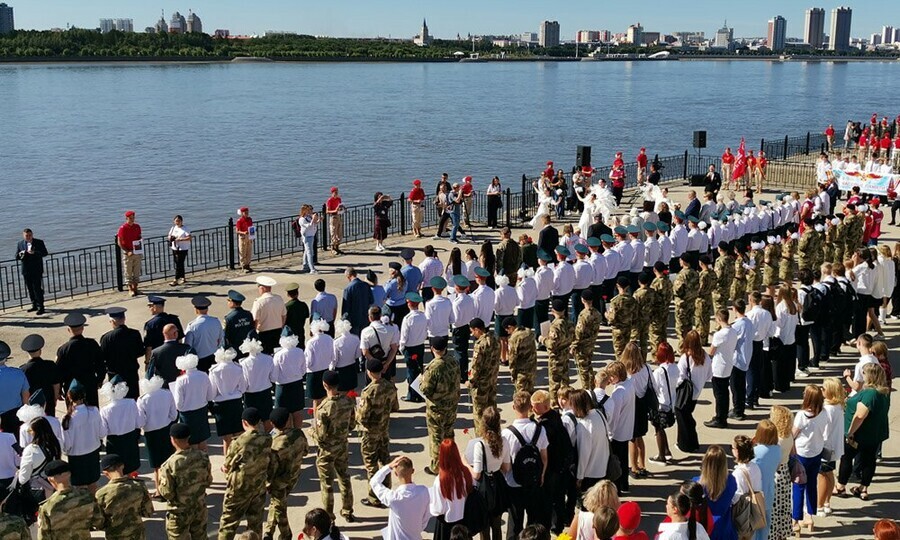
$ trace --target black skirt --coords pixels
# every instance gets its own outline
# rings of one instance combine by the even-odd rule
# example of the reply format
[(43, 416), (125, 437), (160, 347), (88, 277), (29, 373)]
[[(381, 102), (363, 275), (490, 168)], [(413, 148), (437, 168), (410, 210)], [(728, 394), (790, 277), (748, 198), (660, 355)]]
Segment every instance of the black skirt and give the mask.
[(106, 439), (106, 454), (116, 454), (120, 456), (124, 463), (124, 473), (127, 475), (132, 472), (137, 471), (140, 467), (140, 455), (139, 448), (140, 430), (135, 430), (129, 433), (121, 435), (108, 435)]
[(178, 421), (189, 426), (190, 431), (189, 444), (196, 445), (209, 439), (211, 435), (208, 417), (208, 407), (202, 407), (202, 408), (190, 411), (183, 412), (179, 411), (178, 416)]
[(242, 398), (234, 398), (236, 399), (213, 403), (212, 410), (215, 421), (217, 435), (221, 437), (227, 435), (237, 434), (243, 431), (241, 417), (243, 410), (243, 403)]
[(311, 400), (321, 400), (326, 396), (326, 392), (322, 380), (325, 370), (321, 371), (306, 373), (306, 396)]
[(348, 392), (352, 390), (356, 390), (358, 386), (359, 367), (355, 364), (351, 364), (345, 367), (337, 368), (337, 370), (339, 377), (338, 389), (343, 392)]
[(68, 455), (68, 462), (71, 469), (71, 481), (73, 486), (86, 486), (95, 483), (99, 480), (101, 474), (100, 465), (100, 451), (99, 447), (94, 451), (84, 455)]
[(284, 407), (291, 413), (300, 411), (304, 408), (305, 402), (305, 398), (303, 386), (303, 379), (283, 385), (276, 383), (274, 400), (277, 407)]
[(648, 422), (649, 412), (642, 398), (635, 398), (634, 429), (633, 438), (644, 437), (648, 431)]
[(171, 425), (167, 425), (159, 429), (144, 432), (145, 445), (147, 449), (150, 466), (154, 469), (160, 468), (165, 461), (174, 453), (174, 449), (171, 444), (169, 432)]
[(260, 415), (260, 419), (263, 421), (268, 421), (273, 405), (272, 392), (270, 388), (259, 392), (249, 392), (244, 394), (244, 405), (246, 409), (252, 407), (257, 409)]
[(507, 330), (503, 326), (503, 320), (512, 315), (503, 315), (495, 314), (494, 321), (494, 330), (496, 338), (508, 338), (509, 336)]

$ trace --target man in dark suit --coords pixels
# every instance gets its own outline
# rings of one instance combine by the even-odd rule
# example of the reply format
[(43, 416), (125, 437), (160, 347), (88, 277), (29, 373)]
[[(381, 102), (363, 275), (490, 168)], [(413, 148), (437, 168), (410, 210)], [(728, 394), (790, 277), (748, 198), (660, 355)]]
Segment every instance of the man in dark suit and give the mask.
[(374, 298), (370, 286), (359, 279), (355, 268), (346, 268), (345, 275), (349, 283), (343, 292), (341, 309), (342, 317), (350, 321), (351, 325), (351, 333), (359, 336), (362, 330), (369, 325), (368, 310), (374, 303)]
[(157, 375), (164, 379), (166, 389), (178, 376), (181, 372), (176, 366), (176, 360), (178, 357), (193, 353), (192, 348), (189, 346), (178, 342), (178, 329), (175, 325), (170, 323), (164, 326), (163, 331), (164, 343), (151, 352), (146, 374), (148, 378)]
[(43, 257), (49, 255), (43, 241), (34, 237), (31, 229), (26, 228), (23, 232), (23, 240), (18, 242), (17, 247), (16, 259), (21, 261), (21, 270), (32, 305), (28, 312), (35, 312), (39, 315), (44, 314), (44, 294), (42, 282), (43, 274)]
[(612, 235), (613, 230), (602, 221), (603, 215), (599, 213), (593, 215), (593, 222), (588, 229), (586, 238), (589, 238), (593, 237), (600, 240), (603, 235), (606, 234)]
[(145, 357), (145, 350), (142, 337), (138, 330), (127, 327), (126, 322), (126, 309), (121, 307), (111, 307), (106, 310), (112, 329), (101, 336), (99, 343), (102, 352), (108, 378), (112, 380), (116, 375), (120, 375), (128, 385), (128, 398), (136, 400), (139, 396), (139, 359)]
[(547, 253), (552, 254), (559, 244), (559, 230), (551, 224), (549, 214), (542, 217), (544, 227), (539, 231), (538, 244), (539, 249), (544, 251)]
[(714, 165), (710, 165), (708, 172), (705, 178), (705, 191), (717, 195), (721, 187), (722, 182), (720, 173), (717, 172)]
[(83, 335), (86, 318), (81, 313), (71, 313), (62, 321), (68, 329), (70, 339), (57, 349), (56, 361), (62, 380), (63, 390), (67, 392), (74, 379), (78, 381), (84, 386), (86, 392), (85, 403), (90, 406), (98, 407), (98, 389), (102, 384), (106, 372), (101, 348), (96, 341)]
[(693, 216), (697, 217), (699, 219), (701, 204), (697, 197), (696, 193), (693, 189), (688, 192), (688, 199), (689, 201), (684, 213), (686, 217)]

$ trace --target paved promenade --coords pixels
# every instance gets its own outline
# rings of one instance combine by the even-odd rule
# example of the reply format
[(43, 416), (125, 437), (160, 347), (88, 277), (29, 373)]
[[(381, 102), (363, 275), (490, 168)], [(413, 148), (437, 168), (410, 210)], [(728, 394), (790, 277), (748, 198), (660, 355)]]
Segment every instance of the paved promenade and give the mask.
[[(227, 312), (225, 291), (234, 288), (247, 296), (247, 308), (257, 295), (254, 279), (262, 273), (279, 281), (273, 292), (284, 295), (283, 283), (294, 281), (300, 284), (300, 298), (309, 302), (315, 293), (312, 285), (316, 277), (325, 279), (329, 291), (339, 296), (346, 282), (342, 272), (348, 265), (364, 271), (372, 268), (383, 282), (388, 262), (397, 260), (400, 247), (421, 248), (430, 243), (439, 249), (443, 261), (452, 246), (446, 241), (393, 236), (387, 240), (385, 253), (374, 253), (371, 243), (348, 246), (348, 254), (335, 258), (321, 257), (318, 276), (299, 274), (300, 257), (253, 265), (256, 273), (248, 275), (229, 271), (192, 276), (186, 286), (171, 287), (161, 282), (141, 289), (144, 294), (158, 294), (167, 297), (167, 312), (179, 315), (184, 325), (195, 317), (189, 298), (201, 293), (213, 299), (210, 315), (222, 318)], [(24, 312), (0, 313), (0, 338), (11, 345), (15, 355), (10, 365), (22, 365), (27, 355), (18, 348), (23, 337), (38, 332), (46, 339), (45, 358), (54, 359), (56, 348), (68, 338), (62, 320), (71, 311), (83, 312), (90, 320), (84, 334), (97, 339), (110, 328), (103, 309), (114, 305), (128, 308), (128, 326), (140, 329), (149, 317), (144, 296), (132, 299), (125, 293), (97, 294), (49, 305), (48, 314), (38, 318)], [(891, 410), (892, 437), (884, 444), (884, 460), (879, 463), (869, 503), (854, 499), (833, 499), (834, 516), (816, 519), (815, 538), (854, 539), (871, 537), (874, 520), (884, 517), (897, 518), (900, 474), (900, 414), (896, 405)], [(664, 466), (648, 463), (649, 479), (632, 481), (631, 494), (625, 499), (639, 501), (645, 514), (641, 526), (652, 538), (665, 512), (664, 498), (676, 490), (680, 482), (699, 474), (701, 455), (683, 455), (672, 445), (677, 464)], [(391, 454), (411, 456), (417, 471), (414, 480), (430, 486), (434, 479), (423, 472), (428, 460), (424, 405), (401, 402), (400, 411), (391, 421)], [(358, 502), (367, 492), (357, 433), (350, 436), (350, 462), (357, 521), (350, 525), (339, 517), (338, 523), (350, 539), (377, 538), (387, 521), (387, 511), (367, 508)], [(730, 430), (710, 430), (701, 423), (712, 416), (712, 391), (706, 387), (697, 410), (701, 444), (720, 444), (728, 448), (735, 434), (751, 435), (757, 421), (768, 416), (768, 411), (747, 411), (747, 421), (733, 422)], [(305, 512), (321, 504), (313, 453), (305, 459), (305, 471), (290, 500), (290, 518), (294, 535), (299, 534)], [(797, 411), (804, 383), (821, 383), (823, 377), (837, 376), (857, 361), (855, 351), (845, 346), (844, 353), (776, 399), (762, 401), (764, 407), (779, 403)], [(210, 519), (209, 534), (215, 536), (224, 493), (221, 440), (215, 437), (209, 441), (215, 479), (207, 498)], [(463, 391), (455, 435), (461, 450), (474, 435), (469, 397)], [(512, 419), (510, 403), (512, 388), (508, 370), (501, 367), (498, 402), (505, 421)], [(609, 328), (601, 329), (594, 368), (604, 365), (613, 358)], [(164, 538), (164, 504), (155, 503), (156, 513), (148, 522), (148, 538)], [(892, 354), (897, 347), (900, 321), (892, 321), (884, 328)], [(498, 232), (476, 227), (474, 239), (499, 241)], [(541, 353), (537, 386), (547, 386), (546, 356)], [(900, 238), (900, 227), (884, 227), (883, 241), (892, 243)], [(670, 197), (684, 203), (688, 187), (670, 185)], [(645, 438), (648, 457), (656, 453), (652, 434)], [(406, 393), (403, 365), (396, 380), (399, 391)], [(148, 466), (144, 461), (142, 475), (152, 484)], [(460, 248), (477, 248), (475, 243), (463, 243)], [(572, 382), (576, 384), (574, 361), (571, 366)], [(674, 427), (669, 430), (669, 441), (674, 441)], [(761, 198), (775, 199), (772, 192)], [(514, 236), (528, 229), (515, 229)], [(670, 323), (670, 339), (675, 335)]]

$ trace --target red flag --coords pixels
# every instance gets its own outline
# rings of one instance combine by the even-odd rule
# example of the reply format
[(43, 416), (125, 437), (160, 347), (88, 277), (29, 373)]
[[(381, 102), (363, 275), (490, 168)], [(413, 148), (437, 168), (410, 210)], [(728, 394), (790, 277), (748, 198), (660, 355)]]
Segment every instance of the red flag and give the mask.
[(737, 180), (742, 178), (746, 172), (747, 164), (744, 138), (742, 138), (740, 144), (732, 175), (733, 179)]

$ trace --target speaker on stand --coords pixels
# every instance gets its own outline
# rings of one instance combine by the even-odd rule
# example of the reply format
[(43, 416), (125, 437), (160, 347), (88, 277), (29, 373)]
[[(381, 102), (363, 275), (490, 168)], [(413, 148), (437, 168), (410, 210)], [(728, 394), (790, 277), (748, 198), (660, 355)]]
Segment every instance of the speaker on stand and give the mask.
[(576, 165), (578, 169), (591, 166), (591, 146), (577, 146)]

